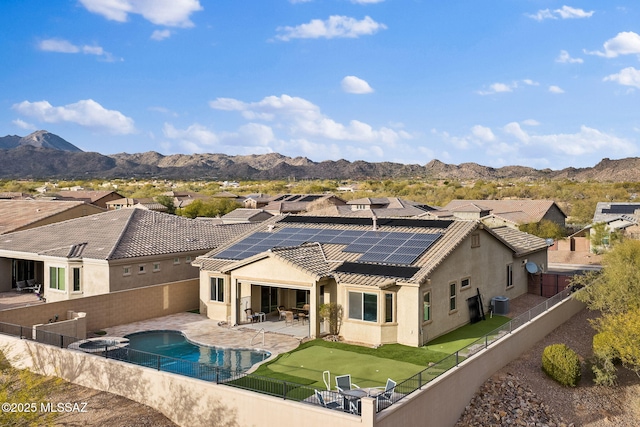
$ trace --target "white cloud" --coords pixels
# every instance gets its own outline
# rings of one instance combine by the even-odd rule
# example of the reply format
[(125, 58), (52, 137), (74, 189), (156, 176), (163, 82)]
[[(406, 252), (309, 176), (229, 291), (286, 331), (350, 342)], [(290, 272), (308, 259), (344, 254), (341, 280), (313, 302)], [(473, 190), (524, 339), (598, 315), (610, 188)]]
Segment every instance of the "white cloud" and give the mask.
[(16, 119), (12, 121), (13, 124), (22, 129), (29, 130), (36, 130), (37, 128), (35, 125), (24, 121), (20, 119)]
[(477, 125), (472, 127), (472, 134), (476, 137), (484, 141), (491, 141), (495, 140), (495, 136), (491, 130), (490, 128), (479, 125)]
[(113, 61), (114, 59), (112, 55), (104, 50), (102, 47), (95, 45), (91, 46), (87, 45), (78, 46), (64, 39), (57, 39), (49, 39), (43, 40), (38, 43), (38, 48), (43, 51), (62, 53), (80, 53), (99, 56), (108, 61)]
[(609, 58), (613, 58), (620, 55), (635, 54), (640, 54), (640, 35), (634, 32), (620, 32), (613, 38), (606, 41), (603, 46), (605, 51), (585, 51), (585, 53)]
[(556, 59), (555, 61), (559, 63), (582, 63), (584, 62), (582, 58), (575, 58), (571, 57), (567, 51), (562, 49), (559, 55)]
[(636, 147), (631, 141), (601, 132), (598, 130), (582, 125), (579, 132), (572, 134), (556, 134), (531, 136), (531, 142), (532, 146), (546, 147), (547, 150), (562, 155), (566, 155), (577, 156), (589, 154), (602, 150), (603, 154), (610, 153), (625, 155), (631, 155), (636, 152)]
[(192, 14), (203, 9), (198, 0), (78, 0), (89, 11), (101, 15), (107, 19), (119, 22), (126, 22), (129, 14), (139, 14), (145, 19), (154, 24), (172, 27), (191, 27), (195, 24), (189, 19)]
[(506, 83), (494, 83), (490, 85), (488, 90), (481, 90), (475, 92), (478, 94), (483, 95), (487, 95), (499, 93), (503, 93), (512, 92), (517, 86), (516, 82), (510, 84)]
[(610, 75), (604, 78), (603, 81), (611, 81), (619, 83), (621, 85), (634, 87), (640, 89), (640, 70), (636, 69), (633, 67), (628, 67), (618, 72), (620, 73)]
[(291, 137), (300, 138), (316, 138), (360, 142), (380, 142), (391, 146), (401, 139), (408, 139), (412, 137), (405, 131), (398, 131), (385, 127), (375, 129), (368, 124), (357, 120), (351, 120), (347, 125), (339, 123), (321, 113), (320, 108), (309, 101), (302, 98), (283, 95), (279, 96), (269, 96), (258, 102), (246, 103), (238, 100), (226, 98), (219, 98), (209, 103), (211, 108), (228, 111), (239, 111), (246, 120), (260, 120), (274, 122), (279, 128), (286, 129)]
[(550, 92), (556, 94), (561, 94), (566, 92), (561, 88), (558, 86), (554, 85), (550, 85), (548, 89), (549, 91)]
[(134, 121), (130, 118), (115, 110), (108, 110), (93, 100), (89, 99), (80, 101), (65, 106), (55, 107), (46, 101), (31, 102), (25, 101), (11, 106), (14, 110), (24, 115), (46, 123), (53, 123), (68, 122), (77, 124), (84, 127), (105, 130), (113, 134), (130, 134), (135, 132)]
[(171, 30), (165, 29), (163, 30), (155, 30), (150, 37), (153, 40), (160, 41), (170, 37), (172, 34)]
[(361, 20), (345, 16), (332, 15), (327, 20), (313, 19), (308, 23), (299, 25), (295, 27), (287, 26), (277, 28), (276, 31), (282, 33), (276, 36), (276, 38), (283, 41), (288, 41), (293, 39), (306, 38), (316, 39), (321, 38), (331, 39), (332, 38), (356, 38), (365, 35), (371, 35), (381, 30), (387, 29), (386, 25), (377, 22), (368, 16)]
[(539, 86), (539, 82), (534, 81), (530, 79), (524, 79), (522, 82), (527, 85), (532, 86)]
[(527, 16), (537, 21), (542, 21), (548, 19), (574, 19), (587, 18), (591, 17), (594, 13), (594, 11), (585, 11), (582, 9), (573, 8), (565, 5), (562, 8), (551, 11), (550, 9), (539, 10), (536, 14), (527, 14)]
[(529, 142), (529, 137), (527, 133), (523, 130), (517, 122), (511, 122), (504, 126), (503, 130), (506, 134), (511, 135), (515, 137), (520, 141), (525, 144)]
[(563, 19), (574, 19), (587, 18), (591, 17), (594, 13), (594, 11), (587, 12), (582, 9), (578, 9), (570, 7), (565, 5), (560, 9), (556, 9), (554, 12), (559, 15)]
[(355, 94), (364, 94), (371, 93), (374, 91), (371, 87), (366, 81), (355, 76), (347, 76), (342, 79), (341, 85), (344, 92)]
[(537, 120), (533, 119), (527, 119), (521, 122), (523, 125), (532, 126), (539, 126), (540, 124)]

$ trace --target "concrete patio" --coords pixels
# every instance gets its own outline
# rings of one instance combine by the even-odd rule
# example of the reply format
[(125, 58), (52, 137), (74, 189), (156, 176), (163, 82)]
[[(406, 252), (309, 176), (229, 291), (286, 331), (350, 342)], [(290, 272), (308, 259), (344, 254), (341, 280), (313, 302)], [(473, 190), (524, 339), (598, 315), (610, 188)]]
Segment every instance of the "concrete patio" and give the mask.
[(9, 308), (20, 307), (38, 304), (44, 304), (44, 301), (40, 300), (37, 294), (30, 292), (24, 292), (11, 291), (7, 292), (0, 292), (0, 310), (8, 309)]

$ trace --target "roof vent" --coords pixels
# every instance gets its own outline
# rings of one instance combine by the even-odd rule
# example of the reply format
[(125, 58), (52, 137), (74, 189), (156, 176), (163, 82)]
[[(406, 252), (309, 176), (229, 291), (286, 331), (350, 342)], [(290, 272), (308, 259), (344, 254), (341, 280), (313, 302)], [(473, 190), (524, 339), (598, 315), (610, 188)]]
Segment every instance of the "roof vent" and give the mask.
[(373, 229), (373, 231), (377, 231), (377, 216), (374, 211), (372, 211)]

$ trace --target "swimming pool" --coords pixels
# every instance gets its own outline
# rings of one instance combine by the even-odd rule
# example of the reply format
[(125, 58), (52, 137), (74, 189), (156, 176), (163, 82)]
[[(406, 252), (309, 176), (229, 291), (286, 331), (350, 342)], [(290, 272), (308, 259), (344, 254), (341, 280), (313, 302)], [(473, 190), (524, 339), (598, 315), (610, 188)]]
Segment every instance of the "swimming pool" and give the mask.
[(191, 342), (179, 331), (159, 330), (133, 333), (124, 337), (130, 341), (127, 347), (112, 353), (107, 357), (123, 360), (140, 365), (151, 367), (161, 370), (212, 381), (218, 381), (246, 371), (255, 364), (264, 361), (272, 355), (268, 352), (260, 350), (225, 348), (195, 344)]

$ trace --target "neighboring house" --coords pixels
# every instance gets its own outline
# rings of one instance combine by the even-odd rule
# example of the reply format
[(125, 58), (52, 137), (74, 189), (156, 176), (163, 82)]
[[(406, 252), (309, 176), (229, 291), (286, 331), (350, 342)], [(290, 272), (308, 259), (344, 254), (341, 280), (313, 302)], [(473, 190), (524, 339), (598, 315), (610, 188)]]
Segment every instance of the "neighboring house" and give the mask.
[(221, 217), (223, 224), (246, 223), (255, 223), (264, 221), (273, 217), (273, 214), (267, 212), (262, 209), (257, 209), (237, 208)]
[(426, 216), (436, 218), (482, 219), (484, 223), (492, 227), (501, 226), (508, 226), (513, 228), (530, 223), (538, 223), (544, 219), (555, 223), (564, 228), (566, 224), (566, 215), (553, 200), (537, 200), (515, 199), (512, 200), (453, 200), (439, 210), (429, 212)]
[(96, 206), (79, 201), (32, 200), (0, 200), (0, 235), (17, 231), (25, 230), (41, 226), (71, 219), (104, 212), (105, 210)]
[(344, 205), (331, 206), (319, 209), (312, 209), (307, 212), (311, 215), (328, 216), (372, 217), (374, 215), (380, 218), (387, 217), (418, 217), (437, 208), (416, 202), (394, 197), (385, 197), (383, 198), (369, 198), (357, 199), (349, 201)]
[(106, 203), (108, 210), (117, 210), (127, 208), (139, 208), (161, 212), (167, 212), (167, 207), (159, 203), (152, 198), (120, 198), (122, 199), (113, 200)]
[(310, 207), (331, 206), (337, 206), (347, 204), (344, 200), (332, 194), (280, 194), (275, 196), (255, 197), (248, 196), (244, 201), (244, 208), (262, 209), (275, 215), (280, 214), (295, 214), (309, 211)]
[(66, 190), (54, 192), (59, 196), (57, 200), (75, 200), (82, 201), (107, 209), (107, 202), (121, 199), (124, 197), (115, 191), (94, 191)]
[(47, 301), (57, 301), (107, 293), (115, 291), (192, 279), (197, 279), (199, 271), (190, 264), (197, 257), (251, 229), (255, 225), (249, 224), (221, 225), (217, 226), (210, 223), (142, 209), (121, 209), (4, 235), (0, 241), (0, 291), (10, 291), (17, 281), (33, 279), (42, 284)]
[(0, 199), (9, 200), (18, 200), (33, 199), (32, 195), (28, 194), (29, 193), (15, 192), (0, 192)]
[(486, 311), (493, 297), (514, 298), (527, 292), (528, 282), (534, 278), (525, 269), (526, 263), (534, 263), (543, 272), (547, 263), (547, 246), (545, 240), (507, 227), (488, 229), (480, 221), (298, 216), (276, 216), (233, 241), (197, 259), (193, 264), (200, 267), (200, 286), (201, 312), (210, 318), (238, 323), (245, 321), (244, 310), (251, 307), (255, 312), (276, 313), (279, 306), (298, 307), (309, 304), (310, 337), (318, 337), (325, 329), (317, 313), (321, 304), (334, 302), (343, 306), (344, 314), (340, 334), (347, 340), (373, 345), (396, 343), (417, 346), (478, 318), (482, 309)]
[[(640, 240), (640, 203), (616, 202), (598, 202), (596, 208), (593, 219), (593, 223), (582, 229), (569, 237), (573, 241), (574, 239), (583, 238), (588, 241), (589, 248), (590, 252), (600, 252), (609, 248), (611, 233), (616, 233), (623, 237), (631, 239)], [(597, 224), (604, 224), (604, 230), (598, 230)], [(604, 234), (596, 238), (596, 234), (604, 232)]]

